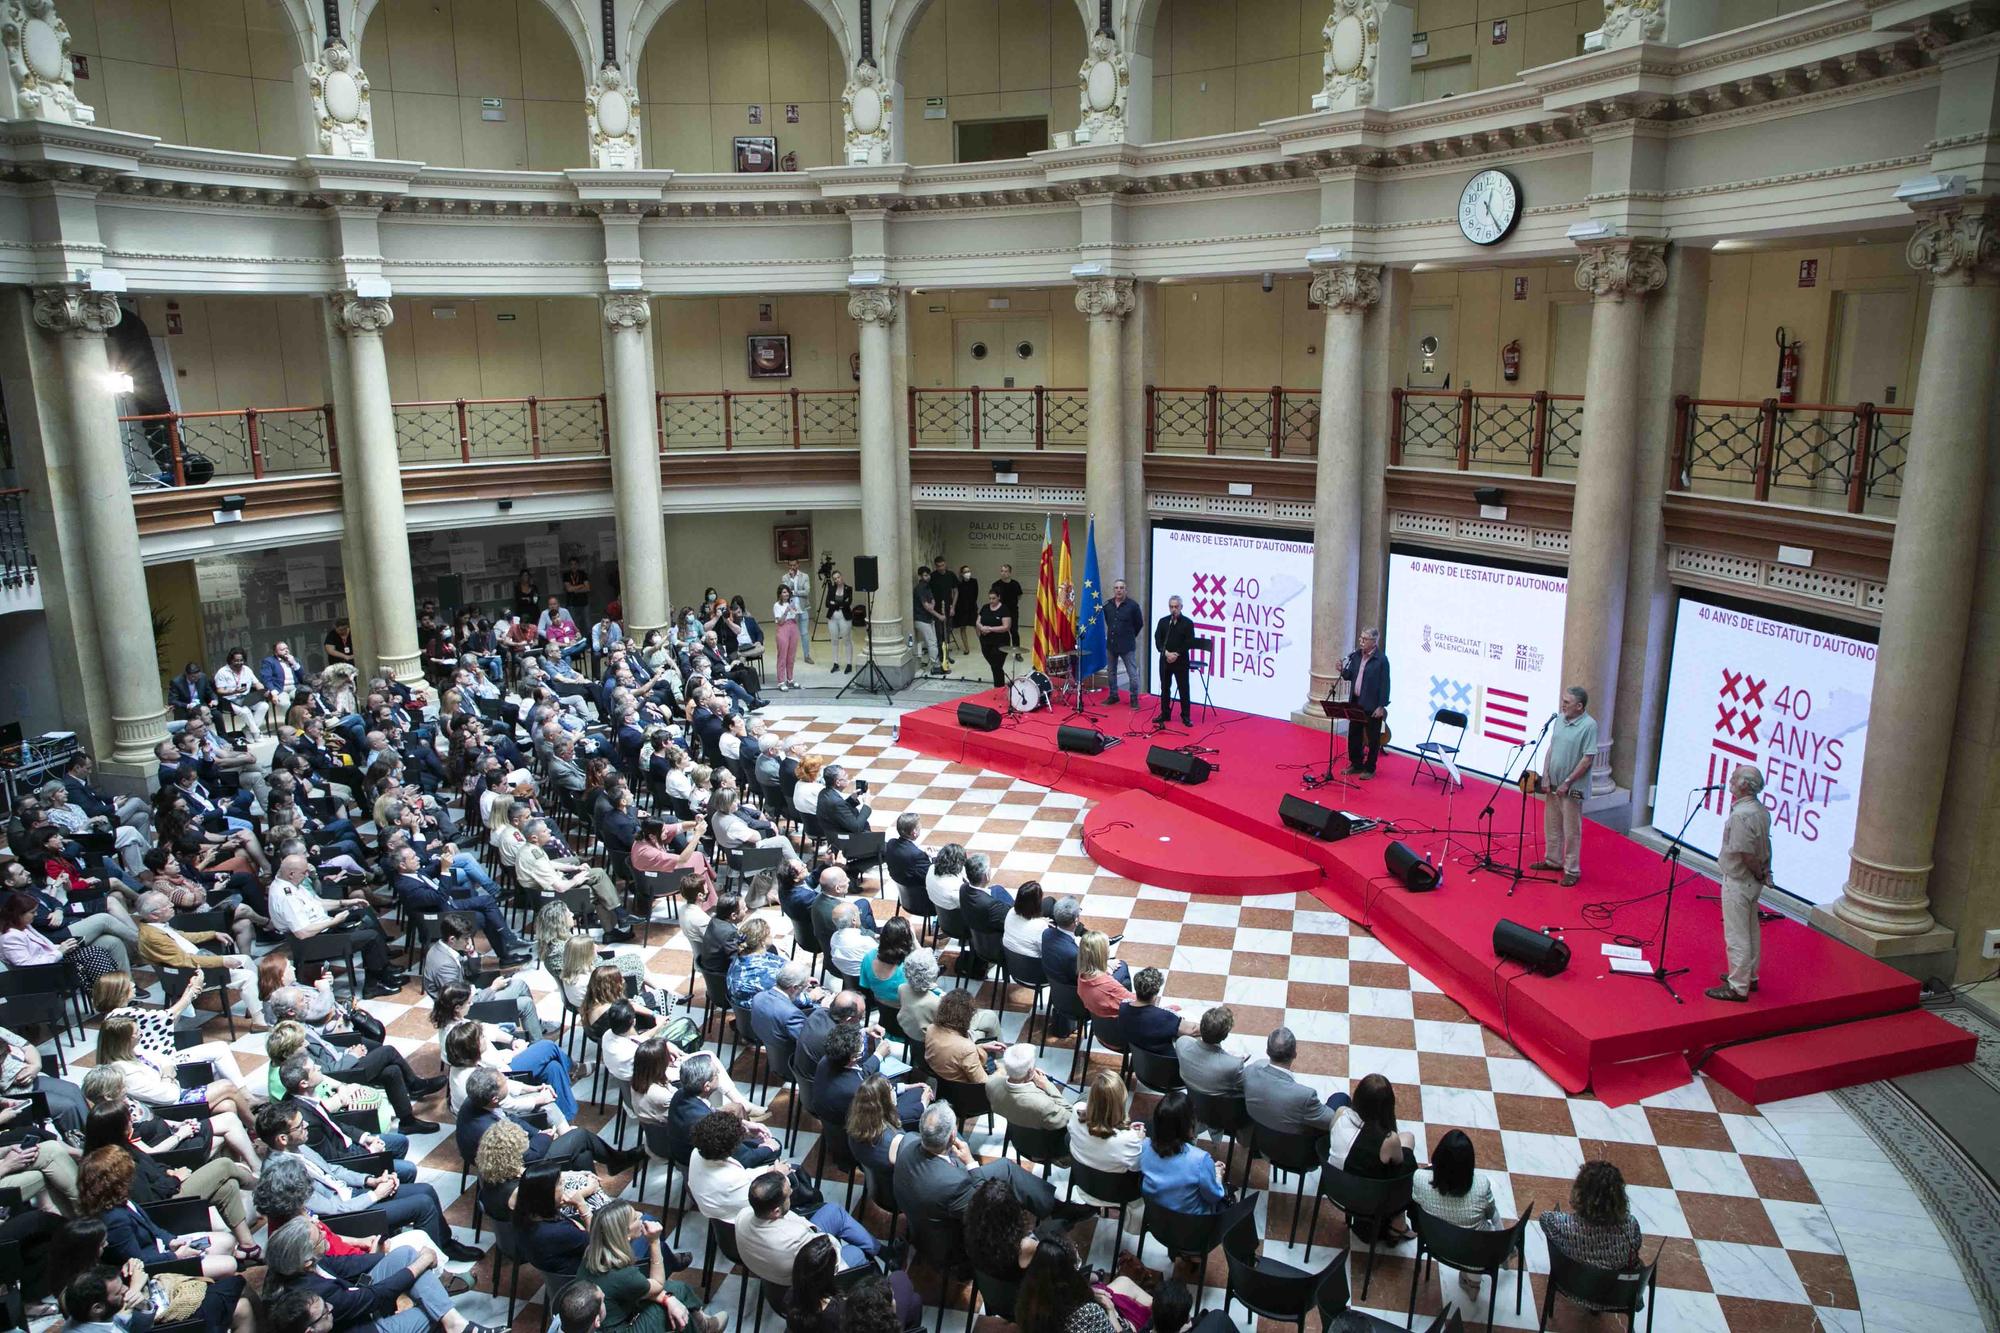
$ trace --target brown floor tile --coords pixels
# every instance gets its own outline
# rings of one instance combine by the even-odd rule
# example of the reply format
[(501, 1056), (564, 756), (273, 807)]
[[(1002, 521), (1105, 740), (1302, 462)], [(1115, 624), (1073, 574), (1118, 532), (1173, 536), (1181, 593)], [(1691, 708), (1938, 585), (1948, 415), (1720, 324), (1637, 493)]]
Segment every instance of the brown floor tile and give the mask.
[(1567, 1103), (1563, 1099), (1525, 1096), (1513, 1094), (1494, 1094), (1501, 1128), (1507, 1130), (1572, 1136), (1575, 1132)]
[(1823, 1326), (1811, 1306), (1722, 1295), (1718, 1300), (1731, 1333), (1819, 1333)]
[(1096, 868), (1094, 863), (1086, 856), (1056, 856), (1052, 862), (1049, 870), (1054, 873), (1089, 875), (1093, 874)]
[(1646, 1107), (1645, 1112), (1659, 1146), (1700, 1149), (1729, 1152), (1734, 1150), (1726, 1127), (1718, 1113), (1655, 1107)]
[(1629, 1186), (1663, 1188), (1671, 1188), (1671, 1182), (1658, 1149), (1650, 1145), (1587, 1139), (1581, 1139), (1580, 1146), (1585, 1160), (1605, 1160), (1617, 1166)]
[(1373, 962), (1350, 961), (1348, 969), (1349, 985), (1354, 986), (1394, 990), (1410, 990), (1410, 973), (1407, 965)]
[(1718, 1113), (1756, 1115), (1757, 1111), (1754, 1105), (1743, 1100), (1713, 1078), (1703, 1075), (1702, 1081), (1708, 1092), (1715, 1109)]
[(1817, 1194), (1800, 1165), (1792, 1159), (1744, 1155), (1740, 1159), (1762, 1198), (1805, 1203), (1819, 1203)]
[(1780, 1241), (1760, 1200), (1681, 1191), (1678, 1196), (1694, 1239), (1777, 1247)]
[(1300, 1043), (1294, 1069), (1300, 1073), (1343, 1078), (1348, 1077), (1348, 1047), (1341, 1045), (1318, 1043)]
[[(1282, 980), (1289, 975), (1291, 960), (1287, 956), (1237, 951), (1232, 956), (1230, 971), (1234, 976)], [(1183, 931), (1184, 937), (1188, 930), (1198, 929), (1194, 927), (1186, 927)]]
[(1295, 931), (1292, 938), (1293, 955), (1304, 957), (1344, 958), (1348, 957), (1348, 936), (1326, 934), (1326, 935)]
[(1062, 846), (1061, 839), (1032, 837), (1021, 837), (1016, 839), (1011, 850), (1024, 853), (1042, 855), (1054, 855)]
[(1245, 928), (1277, 930), (1293, 930), (1295, 921), (1293, 909), (1244, 906), (1240, 911), (1238, 924)]
[(1484, 1053), (1488, 1058), (1499, 1058), (1520, 1059), (1524, 1058), (1519, 1050), (1502, 1036), (1490, 1029), (1482, 1027), (1481, 1031)]
[[(1155, 899), (1141, 899), (1135, 904), (1130, 916), (1135, 919), (1175, 922), (1182, 921), (1186, 904)], [(1219, 946), (1208, 946), (1228, 948), (1233, 941), (1233, 930), (1227, 942)]]
[(1568, 1178), (1530, 1176), (1510, 1171), (1509, 1175), (1517, 1214), (1524, 1212), (1531, 1202), (1535, 1205), (1537, 1214), (1545, 1213), (1553, 1209), (1568, 1209), (1572, 1181)]
[(1343, 986), (1294, 981), (1288, 984), (1287, 995), (1291, 1008), (1316, 1012), (1341, 1013), (1346, 1012), (1349, 1000), (1347, 987)]
[[(1183, 924), (1178, 933), (1177, 943), (1184, 946), (1223, 950), (1232, 950), (1235, 940), (1235, 927)], [(1186, 905), (1178, 903), (1156, 903), (1142, 900), (1140, 908), (1156, 906), (1171, 909), (1171, 916), (1157, 916), (1145, 913), (1151, 920), (1181, 920)], [(1249, 955), (1235, 955), (1232, 959), (1232, 967), (1242, 962)]]
[(1349, 1019), (1350, 1041), (1355, 1045), (1401, 1050), (1415, 1050), (1415, 1024), (1410, 1020), (1354, 1015)]
[(1012, 785), (1012, 779), (1005, 774), (993, 773), (982, 773), (971, 782), (971, 789), (988, 790), (1008, 790)]
[(1189, 999), (1218, 1003), (1223, 999), (1227, 976), (1219, 974), (1201, 973), (1183, 970), (1172, 975), (1168, 985), (1175, 995)]
[(1165, 969), (1170, 966), (1173, 952), (1172, 945), (1134, 942), (1127, 940), (1118, 946), (1118, 957), (1127, 962), (1132, 970), (1150, 966)]
[(1462, 1007), (1445, 995), (1432, 992), (1419, 991), (1413, 993), (1413, 1017), (1422, 1020), (1444, 1022), (1470, 1022), (1469, 1014)]
[(1793, 1265), (1813, 1305), (1844, 1309), (1859, 1309), (1856, 1287), (1845, 1256), (1796, 1251), (1787, 1251)]
[(1641, 1251), (1646, 1251), (1651, 1244), (1657, 1243), (1659, 1247), (1658, 1271), (1657, 1279), (1659, 1287), (1706, 1292), (1712, 1289), (1695, 1242), (1686, 1238), (1666, 1238), (1656, 1242), (1648, 1241)]
[(1427, 1083), (1440, 1086), (1484, 1090), (1490, 1088), (1490, 1075), (1485, 1061), (1479, 1057), (1461, 1056), (1419, 1051), (1418, 1056), (1420, 1077)]

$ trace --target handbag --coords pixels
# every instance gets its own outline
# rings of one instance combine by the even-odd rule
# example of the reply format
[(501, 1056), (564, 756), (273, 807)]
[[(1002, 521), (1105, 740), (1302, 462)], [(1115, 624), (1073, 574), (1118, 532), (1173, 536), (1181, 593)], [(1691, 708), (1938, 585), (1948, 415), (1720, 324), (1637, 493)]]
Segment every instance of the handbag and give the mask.
[(657, 1034), (686, 1055), (700, 1050), (704, 1040), (701, 1028), (689, 1018), (683, 1015), (664, 1019)]

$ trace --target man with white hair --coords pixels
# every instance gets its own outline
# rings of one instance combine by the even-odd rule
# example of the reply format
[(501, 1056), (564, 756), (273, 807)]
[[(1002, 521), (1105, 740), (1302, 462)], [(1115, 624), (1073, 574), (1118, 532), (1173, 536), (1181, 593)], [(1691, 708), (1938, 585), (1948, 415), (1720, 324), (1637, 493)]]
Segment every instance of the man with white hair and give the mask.
[(857, 902), (841, 901), (835, 906), (832, 916), (833, 929), (829, 938), (828, 953), (832, 968), (844, 977), (858, 977), (862, 961), (875, 946), (876, 934), (861, 929)]
[(1035, 1047), (1024, 1043), (1018, 1043), (1008, 1047), (1002, 1055), (999, 1065), (986, 1079), (987, 1094), (993, 1109), (1010, 1124), (1042, 1129), (1058, 1129), (1069, 1125), (1072, 1105), (1062, 1097), (1046, 1074), (1037, 1067)]
[(1733, 770), (1728, 787), (1732, 802), (1725, 825), (1718, 861), (1721, 905), (1728, 969), (1718, 984), (1704, 992), (1709, 999), (1744, 1003), (1758, 987), (1761, 926), (1758, 911), (1760, 892), (1771, 876), (1770, 812), (1761, 799), (1765, 779), (1757, 767), (1743, 763)]
[(807, 1019), (825, 995), (816, 987), (808, 989), (810, 974), (805, 964), (795, 960), (786, 963), (778, 972), (771, 987), (753, 997), (750, 1009), (753, 1032), (757, 1040), (767, 1046), (779, 1041), (795, 1043)]
[(237, 952), (213, 953), (200, 948), (201, 944), (236, 944), (232, 937), (221, 931), (181, 931), (170, 924), (175, 909), (167, 893), (154, 891), (140, 895), (138, 903), (138, 951), (141, 958), (154, 965), (191, 970), (214, 968), (228, 969), (229, 983), (243, 1003), (253, 1031), (265, 1027), (255, 968), (249, 955)]
[(997, 1179), (1006, 1183), (1017, 1201), (1039, 1221), (1051, 1217), (1071, 1222), (1095, 1215), (1095, 1209), (1083, 1204), (1059, 1202), (1051, 1185), (1005, 1157), (980, 1164), (957, 1132), (957, 1113), (948, 1103), (935, 1102), (923, 1112), (914, 1142), (907, 1136), (898, 1143), (894, 1168), (894, 1195), (909, 1218), (911, 1229), (957, 1226), (980, 1180)]

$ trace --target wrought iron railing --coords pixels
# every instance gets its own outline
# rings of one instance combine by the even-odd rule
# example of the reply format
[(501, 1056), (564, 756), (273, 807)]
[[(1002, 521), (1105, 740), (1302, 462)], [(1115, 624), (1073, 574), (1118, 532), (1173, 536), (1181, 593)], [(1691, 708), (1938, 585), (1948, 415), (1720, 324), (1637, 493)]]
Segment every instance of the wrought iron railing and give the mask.
[(984, 386), (913, 388), (909, 391), (909, 441), (911, 448), (1037, 450), (1083, 448), (1087, 442), (1089, 407), (1087, 389), (1062, 387), (984, 388)]
[(1267, 389), (1195, 388), (1149, 386), (1145, 392), (1146, 442), (1148, 452), (1310, 459), (1316, 456), (1319, 410), (1318, 391), (1272, 387)]
[(1391, 465), (1573, 479), (1582, 444), (1582, 396), (1541, 391), (1489, 393), (1392, 388), (1390, 455)]
[(1874, 405), (1789, 404), (1775, 400), (1705, 400), (1677, 397), (1671, 489), (1889, 516), (1896, 514), (1913, 409)]
[(853, 447), (858, 441), (858, 391), (780, 389), (699, 393), (663, 392), (657, 395), (657, 427), (662, 451), (697, 449), (768, 449), (818, 447)]
[(35, 585), (38, 576), (37, 561), (29, 543), (24, 512), (26, 491), (20, 488), (0, 489), (0, 586), (10, 590)]
[(477, 461), (585, 456), (609, 452), (608, 417), (604, 395), (407, 401), (393, 405), (400, 458), (404, 464), (468, 464)]

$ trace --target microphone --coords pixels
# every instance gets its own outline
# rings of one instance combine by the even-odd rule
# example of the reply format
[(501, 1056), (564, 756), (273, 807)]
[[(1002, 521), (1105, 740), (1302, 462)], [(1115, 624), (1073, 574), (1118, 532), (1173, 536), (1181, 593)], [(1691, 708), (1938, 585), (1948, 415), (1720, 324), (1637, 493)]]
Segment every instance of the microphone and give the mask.
[(1704, 793), (1709, 792), (1727, 790), (1728, 784), (1712, 784), (1695, 788), (1692, 790)]

